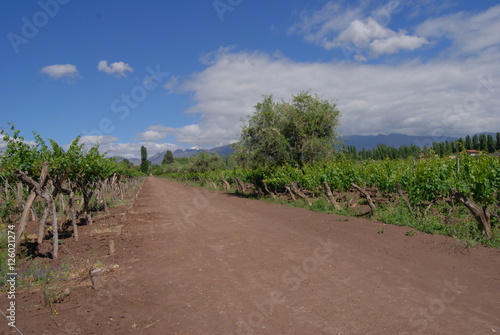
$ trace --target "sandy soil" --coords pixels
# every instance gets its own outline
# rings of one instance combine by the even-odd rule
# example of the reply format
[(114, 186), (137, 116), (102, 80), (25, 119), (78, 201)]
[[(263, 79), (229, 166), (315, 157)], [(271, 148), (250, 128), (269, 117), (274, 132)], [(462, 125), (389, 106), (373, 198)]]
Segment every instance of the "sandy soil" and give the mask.
[[(18, 331), (7, 326), (5, 320), (0, 322), (0, 334), (315, 334), (500, 334), (500, 250), (479, 247), (468, 252), (450, 237), (423, 235), (405, 236), (410, 229), (368, 220), (316, 213), (303, 209), (273, 204), (193, 187), (149, 176), (132, 204), (114, 208), (107, 216), (98, 218), (93, 226), (81, 226), (81, 242), (66, 241), (57, 264), (86, 257), (96, 257), (113, 269), (102, 278), (103, 288), (93, 289), (90, 279), (71, 284), (70, 294), (64, 301), (53, 306), (58, 312), (51, 317), (51, 309), (45, 305), (42, 291), (18, 292), (16, 299)], [(116, 254), (107, 256), (110, 239), (115, 242)], [(6, 295), (1, 295), (0, 308), (5, 312), (7, 305)], [(122, 224), (121, 233), (115, 227)]]

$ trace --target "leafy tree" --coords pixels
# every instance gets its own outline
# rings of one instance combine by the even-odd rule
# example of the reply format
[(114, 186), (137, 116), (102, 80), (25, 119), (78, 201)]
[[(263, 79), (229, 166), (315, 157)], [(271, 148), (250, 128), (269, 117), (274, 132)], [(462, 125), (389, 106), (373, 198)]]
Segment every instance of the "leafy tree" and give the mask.
[(167, 150), (164, 156), (162, 163), (162, 165), (168, 165), (173, 163), (174, 162), (174, 158), (173, 154), (171, 150)]
[(465, 148), (466, 150), (470, 150), (474, 148), (473, 147), (472, 141), (470, 135), (467, 135), (465, 141)]
[(479, 138), (477, 134), (475, 134), (472, 139), (472, 149), (476, 150), (480, 150), (480, 147)]
[(454, 143), (454, 151), (455, 153), (459, 153), (463, 150), (464, 146), (464, 141), (462, 137), (461, 137), (456, 141)]
[(490, 135), (487, 135), (486, 143), (487, 151), (490, 153), (494, 153), (495, 151), (495, 141), (493, 135), (489, 134)]
[(335, 130), (339, 123), (340, 113), (335, 104), (330, 101), (322, 99), (318, 95), (313, 96), (306, 92), (302, 92), (292, 97), (294, 98), (288, 102), (284, 101), (278, 102), (274, 101), (272, 95), (264, 96), (263, 101), (257, 104), (253, 115), (249, 116), (248, 122), (242, 126), (241, 140), (235, 147), (236, 154), (242, 162), (250, 166), (272, 166), (289, 165), (302, 167), (306, 163), (325, 158), (334, 153), (335, 145), (339, 143), (338, 136)]
[(496, 135), (496, 150), (500, 150), (500, 132), (497, 132)]
[(202, 152), (197, 155), (193, 156), (188, 159), (189, 171), (196, 173), (201, 173), (209, 171), (214, 171), (223, 168), (224, 162), (223, 158), (219, 154)]
[(478, 150), (486, 151), (487, 149), (487, 138), (485, 134), (481, 134), (480, 136), (479, 134), (479, 148)]
[(146, 174), (148, 173), (149, 169), (149, 162), (147, 158), (148, 154), (147, 153), (147, 149), (145, 146), (141, 146), (141, 165), (140, 167), (142, 172)]

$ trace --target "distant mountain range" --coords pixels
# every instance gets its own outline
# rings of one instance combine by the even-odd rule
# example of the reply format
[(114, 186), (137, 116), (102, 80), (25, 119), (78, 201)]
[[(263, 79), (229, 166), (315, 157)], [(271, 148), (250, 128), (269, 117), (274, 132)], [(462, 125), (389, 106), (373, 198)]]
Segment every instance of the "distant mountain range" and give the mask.
[[(414, 145), (422, 148), (425, 146), (432, 146), (433, 142), (457, 141), (460, 138), (445, 136), (441, 137), (429, 136), (414, 136), (394, 133), (387, 135), (380, 134), (378, 135), (355, 135), (345, 136), (341, 138), (345, 146), (355, 146), (357, 150), (365, 149), (369, 150), (374, 148), (379, 144), (384, 144), (390, 147), (395, 147), (397, 148), (403, 145), (409, 146)], [(230, 155), (233, 151), (232, 147), (229, 145), (208, 149), (179, 149), (173, 152), (173, 156), (176, 158), (187, 158), (202, 152), (217, 153), (224, 157)], [(160, 165), (166, 152), (160, 152), (148, 158), (151, 163)], [(134, 158), (128, 160), (135, 165), (140, 165), (140, 159)], [(495, 134), (493, 133), (483, 133), (486, 134)]]

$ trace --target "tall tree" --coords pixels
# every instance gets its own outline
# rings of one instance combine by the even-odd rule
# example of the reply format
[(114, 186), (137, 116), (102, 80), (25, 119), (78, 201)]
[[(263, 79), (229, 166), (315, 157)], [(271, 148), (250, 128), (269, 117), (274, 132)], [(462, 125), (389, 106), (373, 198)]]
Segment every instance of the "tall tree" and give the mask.
[(459, 153), (463, 150), (464, 146), (464, 141), (462, 137), (460, 137), (456, 142), (455, 140), (454, 147), (454, 151), (455, 153)]
[(338, 142), (338, 136), (335, 130), (339, 124), (340, 112), (334, 103), (309, 94), (309, 92), (301, 92), (288, 102), (284, 101), (278, 102), (274, 101), (272, 96), (265, 96), (263, 101), (256, 105), (254, 114), (250, 116), (247, 123), (242, 126), (241, 140), (236, 147), (236, 154), (241, 161), (251, 166), (274, 166), (288, 164), (295, 166), (302, 166), (306, 163), (327, 157), (333, 153)]
[(497, 132), (496, 135), (496, 150), (500, 150), (500, 132)]
[(148, 173), (149, 169), (149, 162), (147, 158), (148, 154), (147, 153), (147, 149), (145, 146), (141, 146), (141, 165), (140, 167), (142, 172), (146, 174)]
[(174, 158), (173, 154), (171, 150), (167, 150), (164, 156), (162, 161), (162, 165), (166, 165), (171, 164), (174, 162)]
[(477, 134), (475, 134), (472, 139), (472, 149), (476, 150), (480, 150), (480, 147), (479, 138)]
[(496, 145), (493, 135), (489, 134), (487, 136), (486, 143), (487, 151), (490, 153), (494, 153), (495, 151), (495, 143)]
[(487, 149), (487, 138), (485, 134), (481, 134), (480, 136), (479, 134), (479, 148), (478, 150), (486, 151)]
[(466, 150), (470, 150), (474, 148), (473, 147), (472, 141), (470, 135), (467, 135), (465, 141), (465, 148)]

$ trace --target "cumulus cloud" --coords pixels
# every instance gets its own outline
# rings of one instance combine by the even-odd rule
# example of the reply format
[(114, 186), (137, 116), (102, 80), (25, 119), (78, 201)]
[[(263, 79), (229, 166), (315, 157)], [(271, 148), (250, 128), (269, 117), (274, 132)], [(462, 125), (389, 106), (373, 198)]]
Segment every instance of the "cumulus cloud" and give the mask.
[(383, 54), (392, 54), (404, 50), (415, 50), (428, 43), (426, 38), (407, 34), (406, 30), (393, 31), (386, 26), (391, 20), (392, 16), (401, 10), (399, 1), (390, 1), (386, 4), (368, 13), (367, 1), (354, 8), (345, 6), (341, 3), (328, 2), (321, 10), (310, 13), (303, 12), (298, 23), (291, 27), (289, 31), (303, 36), (305, 41), (317, 44), (328, 50), (340, 47), (346, 54), (355, 53), (354, 59), (364, 61), (369, 57), (376, 58)]
[(41, 72), (50, 76), (51, 78), (56, 79), (66, 79), (70, 80), (79, 77), (79, 73), (77, 68), (75, 65), (69, 64), (54, 64), (56, 65), (51, 65), (43, 67), (41, 70)]
[(205, 70), (194, 74), (181, 84), (181, 89), (193, 95), (194, 105), (185, 112), (200, 115), (199, 122), (178, 128), (162, 125), (150, 126), (141, 139), (159, 139), (171, 135), (180, 143), (191, 145), (216, 146), (229, 143), (237, 139), (240, 131), (240, 120), (254, 111), (254, 106), (266, 94), (273, 94), (276, 99), (290, 100), (292, 95), (308, 89), (326, 99), (336, 100), (342, 115), (340, 132), (346, 135), (355, 134), (402, 133), (416, 135), (431, 135), (436, 134), (461, 135), (484, 131), (498, 131), (493, 126), (500, 123), (500, 117), (495, 112), (500, 101), (500, 95), (491, 93), (500, 90), (500, 56), (488, 55), (472, 58), (467, 63), (452, 60), (423, 63), (415, 61), (392, 65), (345, 63), (305, 63), (293, 61), (284, 57), (258, 52), (241, 52), (223, 50), (215, 53), (211, 63)]
[(148, 131), (138, 134), (138, 139), (142, 141), (158, 141), (164, 139), (168, 134), (162, 133), (164, 132), (160, 132), (153, 130), (146, 130)]
[[(359, 62), (301, 62), (292, 60), (278, 53), (271, 54), (257, 51), (238, 52), (235, 47), (223, 47), (202, 57), (205, 69), (190, 76), (185, 81), (165, 86), (168, 91), (174, 86), (176, 93), (188, 93), (195, 103), (184, 112), (199, 118), (194, 123), (180, 127), (172, 127), (167, 124), (150, 126), (146, 131), (138, 135), (138, 140), (156, 142), (172, 135), (178, 143), (211, 147), (231, 143), (239, 138), (241, 119), (253, 113), (255, 104), (262, 101), (263, 95), (273, 94), (276, 99), (290, 100), (293, 94), (308, 90), (330, 100), (335, 100), (342, 114), (340, 132), (345, 135), (357, 134), (364, 135), (399, 133), (414, 135), (434, 135), (437, 141), (441, 135), (460, 136), (487, 131), (499, 131), (495, 128), (500, 122), (497, 107), (500, 102), (500, 36), (495, 32), (500, 31), (500, 5), (478, 13), (458, 13), (431, 19), (417, 26), (413, 34), (389, 29), (385, 21), (364, 15), (364, 9), (349, 8), (345, 18), (339, 16), (346, 10), (345, 6), (330, 2), (325, 6), (328, 16), (318, 10), (314, 15), (304, 14), (301, 22), (290, 29), (291, 33), (301, 34), (311, 42), (323, 44), (327, 34), (336, 34), (330, 41), (347, 44), (364, 51), (353, 56)], [(454, 52), (461, 57), (433, 57), (423, 61), (416, 59), (386, 64), (366, 64), (369, 57), (395, 53), (402, 50), (414, 50), (428, 43), (438, 44), (441, 39), (448, 39), (444, 53)], [(329, 19), (337, 13), (341, 23)]]
[(127, 63), (122, 62), (122, 61), (117, 62), (113, 62), (109, 66), (107, 61), (105, 60), (101, 60), (98, 64), (98, 70), (105, 73), (112, 75), (114, 75), (116, 78), (125, 77), (128, 75), (127, 72), (133, 72), (133, 68)]

